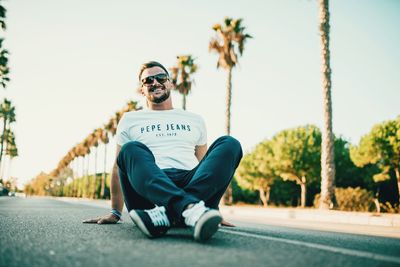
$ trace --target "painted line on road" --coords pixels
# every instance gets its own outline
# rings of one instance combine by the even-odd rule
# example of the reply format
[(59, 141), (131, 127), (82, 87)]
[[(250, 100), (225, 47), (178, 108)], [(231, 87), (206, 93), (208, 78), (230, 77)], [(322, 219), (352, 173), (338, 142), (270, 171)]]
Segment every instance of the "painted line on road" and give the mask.
[(315, 243), (312, 243), (294, 240), (267, 236), (262, 235), (236, 231), (228, 230), (224, 229), (220, 229), (219, 232), (222, 232), (230, 234), (261, 239), (273, 241), (281, 242), (294, 245), (298, 245), (315, 249), (336, 253), (342, 254), (350, 256), (360, 257), (370, 259), (387, 262), (400, 264), (400, 258), (379, 254), (361, 251), (343, 248), (334, 247)]

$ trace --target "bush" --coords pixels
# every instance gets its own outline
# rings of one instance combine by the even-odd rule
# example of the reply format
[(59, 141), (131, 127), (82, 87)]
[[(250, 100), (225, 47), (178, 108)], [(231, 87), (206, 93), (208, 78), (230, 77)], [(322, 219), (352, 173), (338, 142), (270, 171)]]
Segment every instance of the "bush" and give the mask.
[(397, 203), (393, 205), (389, 202), (384, 202), (386, 203), (380, 203), (380, 207), (382, 212), (397, 214), (399, 211), (399, 205)]
[(289, 181), (285, 181), (282, 179), (277, 179), (274, 183), (271, 189), (270, 202), (271, 205), (289, 207), (298, 206), (300, 203), (299, 196), (300, 198), (300, 187), (293, 181), (287, 180)]
[[(375, 205), (374, 204), (374, 200), (373, 193), (359, 187), (353, 188), (349, 187), (347, 188), (335, 188), (335, 194), (337, 202), (338, 207), (337, 208), (338, 210), (347, 211), (361, 211), (366, 212), (374, 210)], [(314, 201), (314, 207), (318, 207), (320, 200), (320, 194), (316, 194)]]
[(259, 192), (246, 189), (242, 189), (238, 184), (238, 183), (235, 176), (231, 184), (232, 188), (233, 200), (234, 203), (244, 203), (257, 204), (260, 202), (258, 193)]

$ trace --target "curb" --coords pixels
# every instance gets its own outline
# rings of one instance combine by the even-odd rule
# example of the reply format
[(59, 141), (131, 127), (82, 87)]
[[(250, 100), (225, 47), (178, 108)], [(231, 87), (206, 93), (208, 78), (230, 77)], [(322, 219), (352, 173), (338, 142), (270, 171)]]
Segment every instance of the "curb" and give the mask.
[(220, 209), (222, 213), (226, 213), (228, 215), (252, 218), (267, 219), (286, 219), (304, 221), (310, 221), (323, 222), (336, 223), (379, 226), (400, 227), (400, 214), (379, 214), (363, 212), (352, 212), (328, 210), (328, 211), (321, 210), (293, 208), (263, 208), (240, 206), (222, 206)]

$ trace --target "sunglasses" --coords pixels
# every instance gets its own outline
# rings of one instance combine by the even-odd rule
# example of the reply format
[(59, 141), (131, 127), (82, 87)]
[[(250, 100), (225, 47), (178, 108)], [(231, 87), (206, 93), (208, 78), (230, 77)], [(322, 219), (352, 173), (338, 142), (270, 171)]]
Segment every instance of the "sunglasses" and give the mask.
[(168, 80), (168, 75), (164, 73), (160, 73), (153, 76), (149, 76), (141, 80), (143, 86), (144, 85), (152, 85), (154, 82), (154, 80), (157, 80), (158, 83), (163, 84)]

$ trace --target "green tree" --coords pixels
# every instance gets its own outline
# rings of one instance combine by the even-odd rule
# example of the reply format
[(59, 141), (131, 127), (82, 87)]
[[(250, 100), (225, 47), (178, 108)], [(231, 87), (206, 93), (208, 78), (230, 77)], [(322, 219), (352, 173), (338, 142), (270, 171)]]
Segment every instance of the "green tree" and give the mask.
[(275, 171), (273, 168), (273, 162), (274, 158), (271, 145), (271, 141), (267, 140), (257, 145), (257, 146), (253, 151), (245, 155), (242, 160), (237, 170), (236, 175), (236, 179), (240, 187), (245, 189), (256, 190), (259, 192), (259, 197), (263, 204), (267, 208), (270, 197), (270, 193), (271, 187), (276, 179)]
[(65, 184), (67, 183), (68, 179), (71, 179), (72, 175), (72, 169), (68, 167), (64, 167), (56, 176), (52, 178), (52, 181), (50, 185), (50, 192), (52, 196), (67, 196), (65, 190)]
[(350, 148), (351, 144), (343, 137), (336, 137), (335, 140), (335, 164), (336, 168), (335, 179), (335, 187), (345, 188), (350, 187), (354, 188), (358, 187), (372, 191), (376, 190), (376, 183), (375, 185), (372, 178), (374, 171), (377, 169), (372, 166), (357, 167), (352, 160), (350, 156)]
[(329, 0), (319, 0), (320, 12), (320, 32), (322, 48), (322, 63), (323, 85), (323, 112), (324, 122), (322, 130), (321, 171), (321, 202), (319, 206), (322, 209), (327, 209), (332, 208), (335, 204), (335, 194), (334, 185), (335, 173), (334, 150), (334, 137), (332, 127), (332, 109), (331, 86), (330, 48), (329, 47), (330, 38), (329, 34), (330, 30), (329, 19), (330, 21), (329, 6)]
[(197, 71), (198, 67), (194, 62), (195, 59), (190, 55), (181, 55), (177, 57), (177, 65), (171, 68), (171, 73), (172, 81), (175, 86), (175, 88), (182, 96), (182, 108), (186, 111), (186, 98), (191, 90), (194, 79), (190, 76)]
[(276, 172), (282, 179), (295, 181), (301, 187), (301, 207), (305, 207), (306, 203), (307, 185), (318, 180), (319, 180), (320, 171), (321, 145), (321, 132), (317, 127), (310, 125), (308, 126), (285, 130), (274, 136), (272, 140), (272, 146), (274, 157), (274, 168)]
[(42, 172), (41, 173), (31, 180), (29, 184), (26, 186), (24, 190), (27, 195), (37, 195), (41, 196), (50, 195), (50, 185), (52, 181), (52, 178), (49, 174)]
[(400, 116), (394, 120), (391, 120), (375, 125), (369, 133), (361, 138), (358, 146), (352, 146), (350, 150), (350, 154), (353, 161), (357, 166), (362, 167), (370, 164), (374, 165), (379, 169), (379, 173), (375, 174), (373, 178), (376, 183), (390, 179), (390, 172), (393, 171), (396, 177), (399, 195), (400, 195)]

